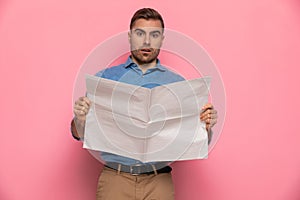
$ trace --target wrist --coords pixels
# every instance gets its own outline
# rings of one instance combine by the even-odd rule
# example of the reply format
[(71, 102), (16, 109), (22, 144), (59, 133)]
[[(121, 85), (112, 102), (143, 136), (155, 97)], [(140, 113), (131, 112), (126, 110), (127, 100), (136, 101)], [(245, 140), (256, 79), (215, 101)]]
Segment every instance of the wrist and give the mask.
[(85, 125), (85, 121), (86, 121), (85, 117), (79, 117), (75, 116), (74, 119), (74, 121), (76, 125), (77, 126), (81, 127)]

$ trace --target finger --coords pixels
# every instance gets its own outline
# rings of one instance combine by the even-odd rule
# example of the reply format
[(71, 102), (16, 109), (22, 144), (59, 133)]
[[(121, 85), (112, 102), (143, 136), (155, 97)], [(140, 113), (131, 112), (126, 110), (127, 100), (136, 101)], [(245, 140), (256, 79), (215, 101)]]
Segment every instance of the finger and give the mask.
[(217, 112), (212, 110), (210, 110), (206, 111), (206, 112), (201, 114), (200, 116), (204, 117), (209, 116), (216, 116), (217, 114)]
[(215, 109), (211, 108), (207, 108), (204, 110), (202, 110), (200, 114), (203, 115), (207, 114), (216, 113), (217, 111)]
[(77, 101), (75, 102), (80, 103), (85, 102), (86, 104), (91, 105), (91, 101), (88, 99), (90, 98), (88, 98), (84, 96), (85, 97), (79, 97)]
[(74, 110), (74, 114), (77, 116), (82, 116), (80, 117), (85, 116), (88, 114), (88, 110)]
[(85, 97), (80, 97), (79, 99), (83, 102), (89, 106), (91, 105), (91, 100), (90, 102), (89, 98)]
[(74, 110), (74, 113), (76, 117), (82, 117), (86, 115), (84, 111), (80, 110)]
[(217, 118), (217, 114), (213, 113), (212, 114), (208, 114), (201, 117), (199, 118), (203, 121), (204, 121), (208, 119), (216, 119)]
[(84, 100), (80, 99), (76, 101), (75, 104), (77, 105), (84, 106), (88, 106), (88, 105)]
[(74, 108), (74, 114), (76, 112), (78, 114), (86, 115), (88, 113), (89, 109), (83, 106), (75, 105)]
[(200, 114), (200, 117), (201, 119), (208, 118), (206, 117), (212, 114), (210, 111), (206, 111), (206, 112)]
[(203, 113), (209, 114), (213, 114), (217, 113), (217, 111), (213, 109), (209, 108)]
[(85, 101), (78, 100), (80, 101), (76, 101), (75, 104), (75, 105), (79, 106), (84, 107), (87, 109), (89, 109), (90, 105)]
[(203, 112), (204, 111), (207, 109), (213, 109), (214, 108), (212, 104), (210, 103), (205, 104), (202, 108)]
[(217, 113), (217, 111), (215, 110), (209, 109), (204, 112), (200, 114), (200, 119), (204, 119), (208, 117), (206, 116), (211, 116), (211, 115), (215, 116)]
[(82, 111), (80, 110), (84, 111), (88, 111), (90, 109), (84, 106), (76, 105), (74, 105), (74, 110)]
[(204, 120), (206, 124), (210, 124), (212, 119), (211, 118), (207, 118), (209, 119)]
[(205, 120), (210, 118), (210, 114), (203, 114), (201, 115), (200, 116), (200, 120), (205, 121)]

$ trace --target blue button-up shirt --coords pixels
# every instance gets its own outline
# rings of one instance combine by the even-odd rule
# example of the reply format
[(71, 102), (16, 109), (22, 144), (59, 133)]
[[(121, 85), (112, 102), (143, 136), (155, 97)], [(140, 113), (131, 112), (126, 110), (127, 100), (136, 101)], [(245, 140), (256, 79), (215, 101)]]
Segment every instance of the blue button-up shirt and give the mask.
[[(180, 81), (182, 81), (185, 79), (183, 77), (171, 71), (165, 67), (161, 65), (159, 60), (154, 68), (148, 69), (144, 74), (141, 70), (132, 60), (129, 56), (125, 63), (109, 68), (108, 68), (97, 73), (96, 76), (117, 81), (149, 88), (151, 88), (162, 85)], [(101, 152), (101, 158), (106, 162), (115, 162), (126, 165), (133, 165), (141, 162), (133, 159), (113, 154), (105, 152)]]

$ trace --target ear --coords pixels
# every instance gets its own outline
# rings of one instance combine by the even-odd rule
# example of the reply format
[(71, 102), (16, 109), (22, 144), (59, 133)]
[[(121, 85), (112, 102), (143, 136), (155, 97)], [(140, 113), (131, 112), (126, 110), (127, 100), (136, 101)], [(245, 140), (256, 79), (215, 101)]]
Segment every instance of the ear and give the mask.
[(129, 31), (128, 34), (128, 40), (130, 44), (131, 38), (131, 31)]
[(159, 47), (160, 49), (163, 44), (165, 36), (163, 35), (162, 34), (161, 44), (160, 42), (160, 47)]

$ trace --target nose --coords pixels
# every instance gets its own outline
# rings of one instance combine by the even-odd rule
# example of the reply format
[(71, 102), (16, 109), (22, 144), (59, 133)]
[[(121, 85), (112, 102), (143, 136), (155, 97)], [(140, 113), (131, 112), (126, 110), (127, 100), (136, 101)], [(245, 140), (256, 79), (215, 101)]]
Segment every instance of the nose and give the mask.
[(149, 46), (150, 44), (150, 34), (146, 34), (144, 40), (144, 45), (145, 45)]

